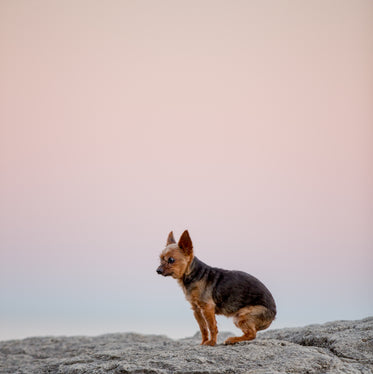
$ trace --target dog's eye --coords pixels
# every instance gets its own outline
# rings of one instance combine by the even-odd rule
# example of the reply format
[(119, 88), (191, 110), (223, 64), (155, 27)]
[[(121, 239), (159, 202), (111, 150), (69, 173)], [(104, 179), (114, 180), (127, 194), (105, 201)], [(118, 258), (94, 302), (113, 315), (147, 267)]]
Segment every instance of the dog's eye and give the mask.
[(170, 264), (173, 264), (175, 261), (176, 260), (172, 257), (171, 256), (168, 260), (169, 265)]

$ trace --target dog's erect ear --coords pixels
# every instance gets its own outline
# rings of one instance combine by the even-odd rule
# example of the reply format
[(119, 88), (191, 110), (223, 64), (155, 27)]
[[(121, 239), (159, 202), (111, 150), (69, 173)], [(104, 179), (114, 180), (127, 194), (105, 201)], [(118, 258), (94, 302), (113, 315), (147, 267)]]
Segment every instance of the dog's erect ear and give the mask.
[(178, 247), (182, 250), (185, 255), (191, 255), (193, 252), (193, 245), (191, 239), (187, 230), (185, 230), (181, 236), (179, 240)]
[(173, 235), (173, 232), (171, 231), (168, 236), (166, 247), (167, 246), (171, 244), (175, 244), (176, 242)]

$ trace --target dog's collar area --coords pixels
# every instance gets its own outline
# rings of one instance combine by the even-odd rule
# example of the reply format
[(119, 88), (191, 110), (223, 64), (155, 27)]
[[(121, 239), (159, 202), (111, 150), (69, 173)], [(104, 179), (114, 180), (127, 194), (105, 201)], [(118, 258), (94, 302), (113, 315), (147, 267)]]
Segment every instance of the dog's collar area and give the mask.
[(189, 266), (189, 270), (188, 273), (184, 274), (183, 279), (183, 284), (186, 286), (194, 282), (201, 280), (205, 274), (208, 268), (208, 266), (201, 261), (196, 257), (194, 256), (193, 260), (192, 261)]

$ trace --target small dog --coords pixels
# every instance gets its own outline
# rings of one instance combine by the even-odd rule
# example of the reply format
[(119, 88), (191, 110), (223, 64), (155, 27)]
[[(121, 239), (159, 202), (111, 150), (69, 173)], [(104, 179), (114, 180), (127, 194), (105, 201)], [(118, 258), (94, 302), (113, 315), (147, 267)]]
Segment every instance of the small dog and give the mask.
[(215, 346), (218, 332), (215, 314), (222, 314), (228, 317), (233, 317), (234, 324), (243, 331), (243, 335), (239, 337), (229, 337), (224, 344), (234, 344), (238, 342), (255, 339), (257, 331), (267, 329), (276, 317), (276, 304), (269, 290), (256, 278), (246, 273), (239, 271), (232, 271), (211, 267), (199, 260), (193, 253), (193, 245), (187, 229), (181, 236), (177, 244), (171, 231), (168, 237), (166, 247), (160, 255), (161, 264), (157, 269), (157, 273), (164, 276), (171, 276), (176, 279), (184, 291), (186, 298), (190, 303), (202, 335), (202, 345)]

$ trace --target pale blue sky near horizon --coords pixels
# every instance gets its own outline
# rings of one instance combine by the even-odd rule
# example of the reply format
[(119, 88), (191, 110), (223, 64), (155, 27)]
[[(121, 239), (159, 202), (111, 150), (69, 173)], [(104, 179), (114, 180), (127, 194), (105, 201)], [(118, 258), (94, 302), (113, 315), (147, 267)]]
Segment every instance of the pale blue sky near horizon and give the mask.
[[(45, 335), (91, 335), (128, 331), (161, 334), (180, 339), (199, 330), (190, 307), (175, 280), (157, 275), (158, 258), (172, 229), (177, 237), (188, 228), (198, 257), (210, 265), (230, 269), (243, 270), (259, 278), (272, 292), (278, 305), (278, 316), (271, 328), (304, 325), (342, 319), (358, 319), (373, 315), (373, 107), (373, 4), (370, 0), (262, 1), (130, 1), (18, 2), (7, 0), (0, 2), (0, 289), (0, 340)], [(219, 329), (239, 333), (230, 319), (218, 317)]]

